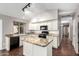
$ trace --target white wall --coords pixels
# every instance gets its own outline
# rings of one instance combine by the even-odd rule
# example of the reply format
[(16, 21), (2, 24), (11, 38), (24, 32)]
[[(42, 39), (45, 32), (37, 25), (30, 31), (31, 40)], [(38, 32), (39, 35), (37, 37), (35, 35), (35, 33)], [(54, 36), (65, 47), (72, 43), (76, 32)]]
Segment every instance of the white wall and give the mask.
[(69, 18), (69, 16), (67, 17), (61, 17), (61, 23), (70, 23), (72, 19), (71, 15)]
[(73, 39), (72, 43), (76, 52), (77, 54), (78, 52), (78, 24), (77, 26), (78, 22), (77, 24), (77, 19), (76, 17), (73, 21)]
[(73, 39), (72, 43), (74, 47), (76, 53), (78, 54), (78, 25), (79, 19), (78, 14), (79, 16), (79, 10), (77, 10), (74, 16), (73, 21)]
[(2, 20), (0, 18), (0, 50), (2, 50)]
[(69, 25), (69, 31), (70, 35), (69, 33), (69, 38), (72, 42), (73, 38), (73, 19), (71, 19)]

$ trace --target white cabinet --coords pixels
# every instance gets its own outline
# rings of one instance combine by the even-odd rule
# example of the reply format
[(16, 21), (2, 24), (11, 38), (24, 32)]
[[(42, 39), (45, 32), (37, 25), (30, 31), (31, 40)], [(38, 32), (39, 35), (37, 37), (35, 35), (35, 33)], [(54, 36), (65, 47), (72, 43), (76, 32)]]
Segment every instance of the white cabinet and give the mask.
[(59, 44), (59, 40), (58, 37), (53, 37), (53, 41), (52, 44), (53, 48), (58, 48)]
[(23, 46), (23, 41), (25, 38), (25, 36), (20, 36), (20, 41), (19, 39), (20, 43), (19, 46)]
[(34, 24), (30, 23), (29, 26), (29, 30), (36, 30), (36, 24)]
[(43, 22), (35, 23), (30, 23), (29, 26), (29, 30), (40, 30), (40, 26), (47, 25), (48, 26), (48, 30), (58, 30), (58, 20), (52, 20), (50, 21)]
[(23, 41), (23, 55), (28, 56), (52, 56), (52, 42), (48, 45), (45, 47), (40, 46), (36, 45)]
[(38, 45), (33, 45), (33, 52), (32, 50), (33, 54), (32, 56), (46, 56), (47, 54), (47, 48), (46, 47), (36, 46)]
[(23, 55), (30, 56), (32, 55), (32, 44), (24, 42), (23, 43)]
[(6, 36), (5, 38), (6, 40), (6, 50), (9, 51), (10, 49), (10, 38)]

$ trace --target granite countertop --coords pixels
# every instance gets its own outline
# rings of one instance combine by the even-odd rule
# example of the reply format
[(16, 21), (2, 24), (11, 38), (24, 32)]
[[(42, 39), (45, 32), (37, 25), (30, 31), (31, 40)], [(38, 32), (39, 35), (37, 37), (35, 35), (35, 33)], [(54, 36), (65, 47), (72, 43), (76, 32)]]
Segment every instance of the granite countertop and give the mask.
[(54, 34), (49, 34), (46, 39), (42, 38), (39, 38), (38, 35), (40, 34), (6, 34), (7, 38), (8, 37), (21, 36), (25, 36), (23, 41), (33, 44), (40, 46), (45, 47), (50, 44), (53, 40), (53, 37), (57, 36), (55, 37), (59, 36)]
[(20, 36), (24, 36), (28, 34), (7, 34), (5, 36), (9, 37)]
[(30, 35), (28, 35), (28, 37), (27, 35), (23, 41), (26, 42), (36, 45), (43, 47), (45, 47), (50, 44), (53, 40), (53, 37), (52, 39), (48, 39), (40, 38), (37, 36), (32, 35), (34, 36)]
[(14, 35), (12, 34), (7, 34), (4, 36), (11, 37)]

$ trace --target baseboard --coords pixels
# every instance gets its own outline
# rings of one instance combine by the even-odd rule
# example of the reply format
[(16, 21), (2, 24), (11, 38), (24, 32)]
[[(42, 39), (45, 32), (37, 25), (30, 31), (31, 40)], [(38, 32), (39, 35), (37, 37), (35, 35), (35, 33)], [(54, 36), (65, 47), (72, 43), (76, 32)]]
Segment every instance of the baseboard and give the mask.
[(6, 50), (4, 49), (0, 49), (1, 50)]
[(7, 50), (5, 48), (1, 48), (0, 50)]

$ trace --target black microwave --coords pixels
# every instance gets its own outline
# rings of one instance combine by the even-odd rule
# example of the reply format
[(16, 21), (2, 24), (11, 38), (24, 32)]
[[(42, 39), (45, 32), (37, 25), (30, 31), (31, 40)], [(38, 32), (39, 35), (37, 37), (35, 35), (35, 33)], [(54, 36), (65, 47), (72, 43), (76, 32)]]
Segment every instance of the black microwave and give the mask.
[(46, 25), (42, 26), (40, 26), (40, 30), (48, 30), (48, 26)]

